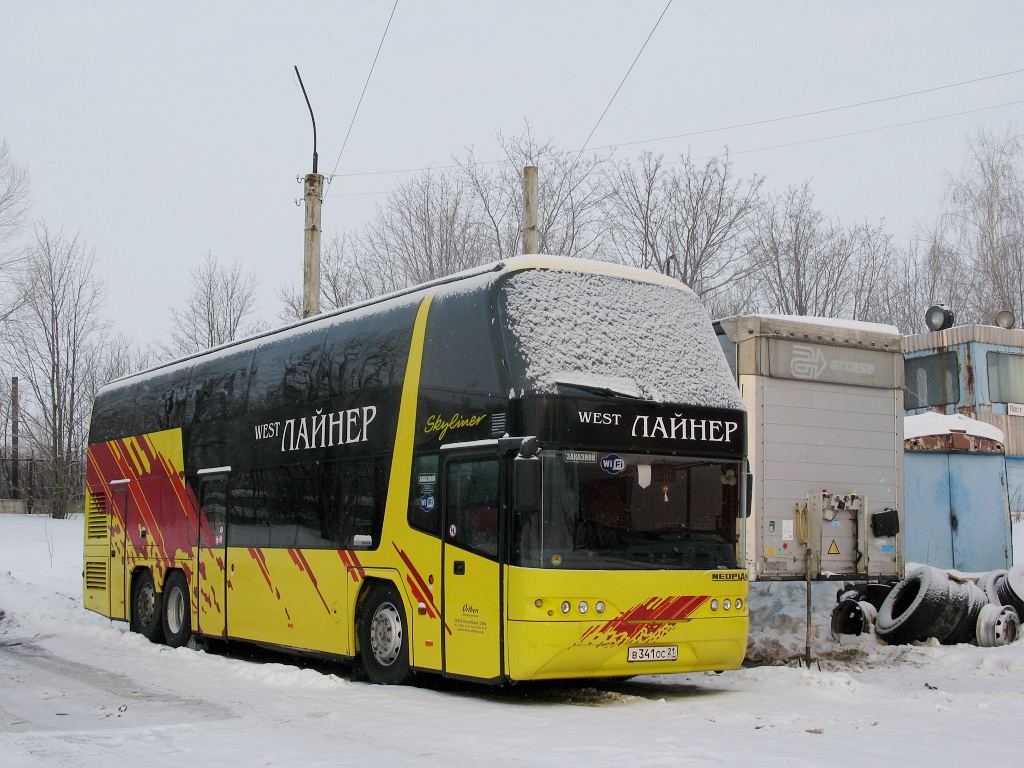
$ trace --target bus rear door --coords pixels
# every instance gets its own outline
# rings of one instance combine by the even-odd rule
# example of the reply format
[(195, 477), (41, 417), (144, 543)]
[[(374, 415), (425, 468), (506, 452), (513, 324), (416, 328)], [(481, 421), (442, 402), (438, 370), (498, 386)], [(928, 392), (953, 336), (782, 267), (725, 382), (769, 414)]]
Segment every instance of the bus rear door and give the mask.
[(126, 573), (130, 572), (134, 563), (134, 550), (131, 552), (133, 559), (129, 560), (128, 513), (128, 480), (115, 480), (110, 483), (111, 488), (112, 520), (117, 521), (118, 525), (112, 525), (110, 531), (110, 546), (111, 561), (110, 568), (111, 580), (109, 590), (109, 617), (114, 618), (130, 619), (126, 608), (130, 600), (131, 579), (126, 578)]
[(442, 471), (443, 516), (442, 521), (442, 602), (444, 675), (492, 680), (502, 677), (503, 612), (500, 559), (501, 504), (499, 460), (494, 453), (482, 455), (446, 451)]
[(227, 486), (228, 478), (226, 474), (212, 474), (200, 478), (200, 511), (197, 574), (192, 589), (192, 597), (198, 607), (198, 632), (210, 636), (226, 636), (226, 535), (227, 513)]

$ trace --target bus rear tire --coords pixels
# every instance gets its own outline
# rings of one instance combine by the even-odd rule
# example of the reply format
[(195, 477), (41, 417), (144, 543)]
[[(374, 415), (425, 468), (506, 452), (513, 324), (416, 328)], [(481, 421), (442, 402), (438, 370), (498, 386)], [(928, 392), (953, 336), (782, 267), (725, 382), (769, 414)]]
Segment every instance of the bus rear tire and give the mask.
[(403, 602), (396, 588), (391, 583), (379, 583), (372, 586), (362, 607), (359, 634), (362, 667), (368, 681), (377, 684), (401, 684), (409, 677), (409, 649), (408, 628)]
[(134, 577), (132, 584), (132, 594), (130, 612), (130, 629), (142, 635), (152, 642), (158, 643), (163, 640), (163, 628), (161, 618), (161, 610), (162, 602), (160, 593), (156, 591), (152, 573), (148, 570), (143, 570)]
[(163, 609), (162, 614), (163, 630), (166, 644), (173, 648), (181, 647), (187, 644), (191, 637), (191, 616), (188, 586), (184, 575), (179, 571), (175, 571), (167, 578), (163, 595)]

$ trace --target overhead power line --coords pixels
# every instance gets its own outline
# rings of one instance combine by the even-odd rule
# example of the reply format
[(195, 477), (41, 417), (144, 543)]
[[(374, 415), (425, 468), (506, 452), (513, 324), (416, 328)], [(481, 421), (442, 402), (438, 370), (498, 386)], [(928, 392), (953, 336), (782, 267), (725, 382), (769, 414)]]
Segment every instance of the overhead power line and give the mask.
[(657, 29), (672, 3), (674, 0), (669, 0), (648, 36), (612, 96), (578, 153), (585, 151), (591, 139), (601, 123), (628, 77)]
[(1017, 74), (1024, 72), (1023, 68), (1007, 72), (973, 79), (926, 89), (839, 106), (784, 116), (753, 121), (657, 138), (626, 142), (600, 148), (605, 149), (664, 141), (768, 124), (814, 116), (872, 105), (939, 91)]
[[(792, 120), (897, 100), (1024, 73), (1024, 68), (1005, 72), (875, 99), (822, 109), (689, 132), (670, 136), (633, 141), (593, 148), (591, 152), (721, 132), (736, 129)], [(1011, 102), (967, 111), (925, 118), (919, 120), (795, 142), (748, 150), (732, 150), (732, 154), (763, 151), (806, 143), (825, 141), (854, 135), (885, 130), (1012, 106), (1020, 102)], [(457, 168), (457, 164), (339, 174), (340, 178), (347, 178), (414, 173), (430, 170), (443, 170)], [(502, 160), (478, 161), (476, 165), (488, 165), (503, 162)]]
[(393, 7), (365, 82), (347, 131), (337, 160), (331, 174), (327, 179), (327, 188), (329, 188), (330, 184), (334, 177), (341, 158), (345, 149), (360, 107), (384, 43), (398, 4), (398, 0), (396, 0)]
[[(753, 153), (797, 146), (882, 131), (898, 128), (986, 111), (1024, 104), (1024, 100), (1012, 102), (969, 110), (878, 127), (865, 129), (827, 136), (774, 145), (765, 147), (742, 150), (730, 150), (729, 155), (735, 155)], [(693, 158), (698, 160), (709, 159), (712, 155), (700, 158)]]

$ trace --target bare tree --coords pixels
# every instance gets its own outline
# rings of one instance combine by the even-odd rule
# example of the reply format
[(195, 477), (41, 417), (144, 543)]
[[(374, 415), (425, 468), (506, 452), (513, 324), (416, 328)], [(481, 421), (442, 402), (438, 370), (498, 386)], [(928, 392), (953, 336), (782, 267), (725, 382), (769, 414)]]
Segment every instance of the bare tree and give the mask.
[(853, 320), (876, 322), (884, 322), (879, 319), (883, 312), (886, 287), (890, 285), (897, 265), (898, 255), (892, 235), (884, 231), (884, 221), (874, 226), (865, 221), (854, 226), (846, 233), (854, 253), (849, 285), (849, 315)]
[(964, 308), (963, 319), (990, 323), (996, 311), (1010, 308), (1018, 318), (1024, 317), (1024, 138), (1010, 125), (1002, 135), (981, 128), (969, 139), (967, 157), (959, 175), (948, 178), (942, 216), (943, 225), (949, 234), (948, 244), (956, 248), (961, 258), (971, 269), (959, 279), (970, 279), (973, 285), (973, 300)]
[(605, 201), (605, 211), (611, 223), (607, 234), (611, 252), (619, 262), (642, 269), (664, 272), (670, 259), (667, 231), (669, 227), (671, 200), (667, 189), (669, 174), (663, 156), (644, 153), (637, 164), (630, 160), (620, 161), (609, 170), (609, 194)]
[(159, 347), (162, 353), (170, 357), (178, 357), (211, 348), (229, 342), (260, 328), (257, 324), (244, 325), (244, 321), (255, 313), (258, 284), (257, 276), (250, 273), (243, 273), (241, 263), (236, 261), (230, 268), (224, 266), (208, 251), (202, 265), (190, 272), (191, 288), (184, 309), (171, 308), (171, 317), (173, 325), (170, 333), (171, 343)]
[(0, 248), (12, 237), (21, 231), (27, 220), (31, 205), (31, 191), (29, 175), (26, 168), (16, 164), (10, 150), (8, 143), (5, 139), (0, 144)]
[(971, 282), (964, 277), (970, 269), (963, 262), (957, 249), (950, 245), (940, 223), (933, 228), (915, 234), (904, 248), (894, 248), (892, 259), (882, 281), (877, 303), (873, 305), (872, 312), (864, 319), (896, 325), (905, 335), (925, 331), (924, 316), (928, 306), (938, 303), (948, 304), (960, 317), (970, 302)]
[(830, 221), (814, 205), (814, 198), (807, 181), (800, 186), (790, 187), (785, 193), (771, 197), (762, 207), (748, 241), (749, 252), (756, 269), (756, 276), (762, 309), (783, 314), (834, 317), (844, 316), (850, 309), (849, 283), (853, 270), (853, 244), (850, 238), (836, 222)]
[(24, 301), (27, 294), (22, 290), (23, 286), (17, 279), (23, 267), (24, 254), (11, 244), (24, 229), (31, 206), (31, 190), (28, 170), (23, 166), (16, 165), (6, 140), (0, 143), (0, 322), (6, 320)]
[(153, 350), (122, 334), (105, 338), (102, 353), (98, 357), (93, 369), (95, 390), (114, 380), (150, 368), (158, 362)]
[(445, 171), (427, 170), (408, 180), (391, 193), (362, 233), (360, 258), (364, 268), (360, 273), (364, 289), (368, 295), (376, 295), (445, 276), (481, 263), (480, 228), (473, 217), (469, 189), (455, 174)]
[(608, 159), (607, 155), (574, 153), (560, 150), (551, 139), (539, 141), (527, 122), (521, 135), (512, 138), (497, 134), (503, 158), (497, 162), (480, 161), (471, 147), (459, 165), (465, 185), (473, 193), (474, 219), (480, 226), (481, 262), (511, 258), (522, 253), (523, 206), (522, 201), (522, 170), (529, 165), (540, 167), (538, 190), (538, 249), (542, 253), (576, 256), (597, 256), (605, 226), (602, 203), (605, 192), (605, 179), (601, 171)]
[[(360, 241), (357, 233), (350, 231), (330, 235), (321, 255), (321, 266), (320, 303), (323, 311), (329, 311), (349, 305), (374, 296), (375, 281), (360, 259)], [(302, 318), (303, 302), (301, 289), (292, 284), (279, 288), (277, 295), (283, 306), (277, 317), (283, 322), (290, 323)]]
[(745, 181), (736, 178), (728, 152), (723, 156), (709, 159), (703, 166), (697, 166), (687, 154), (678, 163), (666, 164), (663, 157), (645, 153), (638, 163), (626, 161), (617, 164), (610, 179), (606, 209), (613, 225), (608, 237), (618, 260), (642, 268), (651, 269), (677, 277), (708, 301), (748, 274), (752, 267), (742, 243), (758, 205), (758, 194), (764, 178), (755, 176)]
[(94, 393), (95, 378), (94, 370), (107, 324), (101, 313), (105, 290), (102, 282), (94, 276), (95, 254), (78, 236), (68, 237), (39, 223), (28, 251), (26, 271), (17, 278), (27, 298), (8, 324), (6, 340), (15, 358), (22, 380), (27, 386), (29, 400), (22, 412), (33, 444), (45, 460), (38, 471), (45, 473), (45, 500), (54, 516), (64, 516), (71, 500), (79, 496), (83, 480), (81, 459), (85, 450), (89, 415)]

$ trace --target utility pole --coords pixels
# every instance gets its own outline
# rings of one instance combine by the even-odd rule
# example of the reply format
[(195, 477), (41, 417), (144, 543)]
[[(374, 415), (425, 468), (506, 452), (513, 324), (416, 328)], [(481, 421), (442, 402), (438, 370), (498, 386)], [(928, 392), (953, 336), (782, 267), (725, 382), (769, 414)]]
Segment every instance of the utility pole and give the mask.
[(312, 173), (306, 175), (304, 181), (305, 218), (304, 243), (303, 319), (320, 313), (320, 258), (321, 236), (321, 209), (323, 194), (324, 176), (318, 173), (318, 162), (315, 118), (297, 66), (294, 66), (295, 71), (310, 113), (313, 129), (313, 158)]
[(523, 222), (523, 254), (537, 254), (537, 213), (539, 180), (539, 170), (537, 166), (527, 166), (524, 168), (523, 185), (524, 213)]
[(321, 220), (321, 208), (323, 193), (324, 176), (316, 172), (316, 157), (314, 153), (314, 172), (305, 176), (304, 184), (305, 214), (304, 247), (303, 317), (304, 319), (320, 313), (320, 276)]

